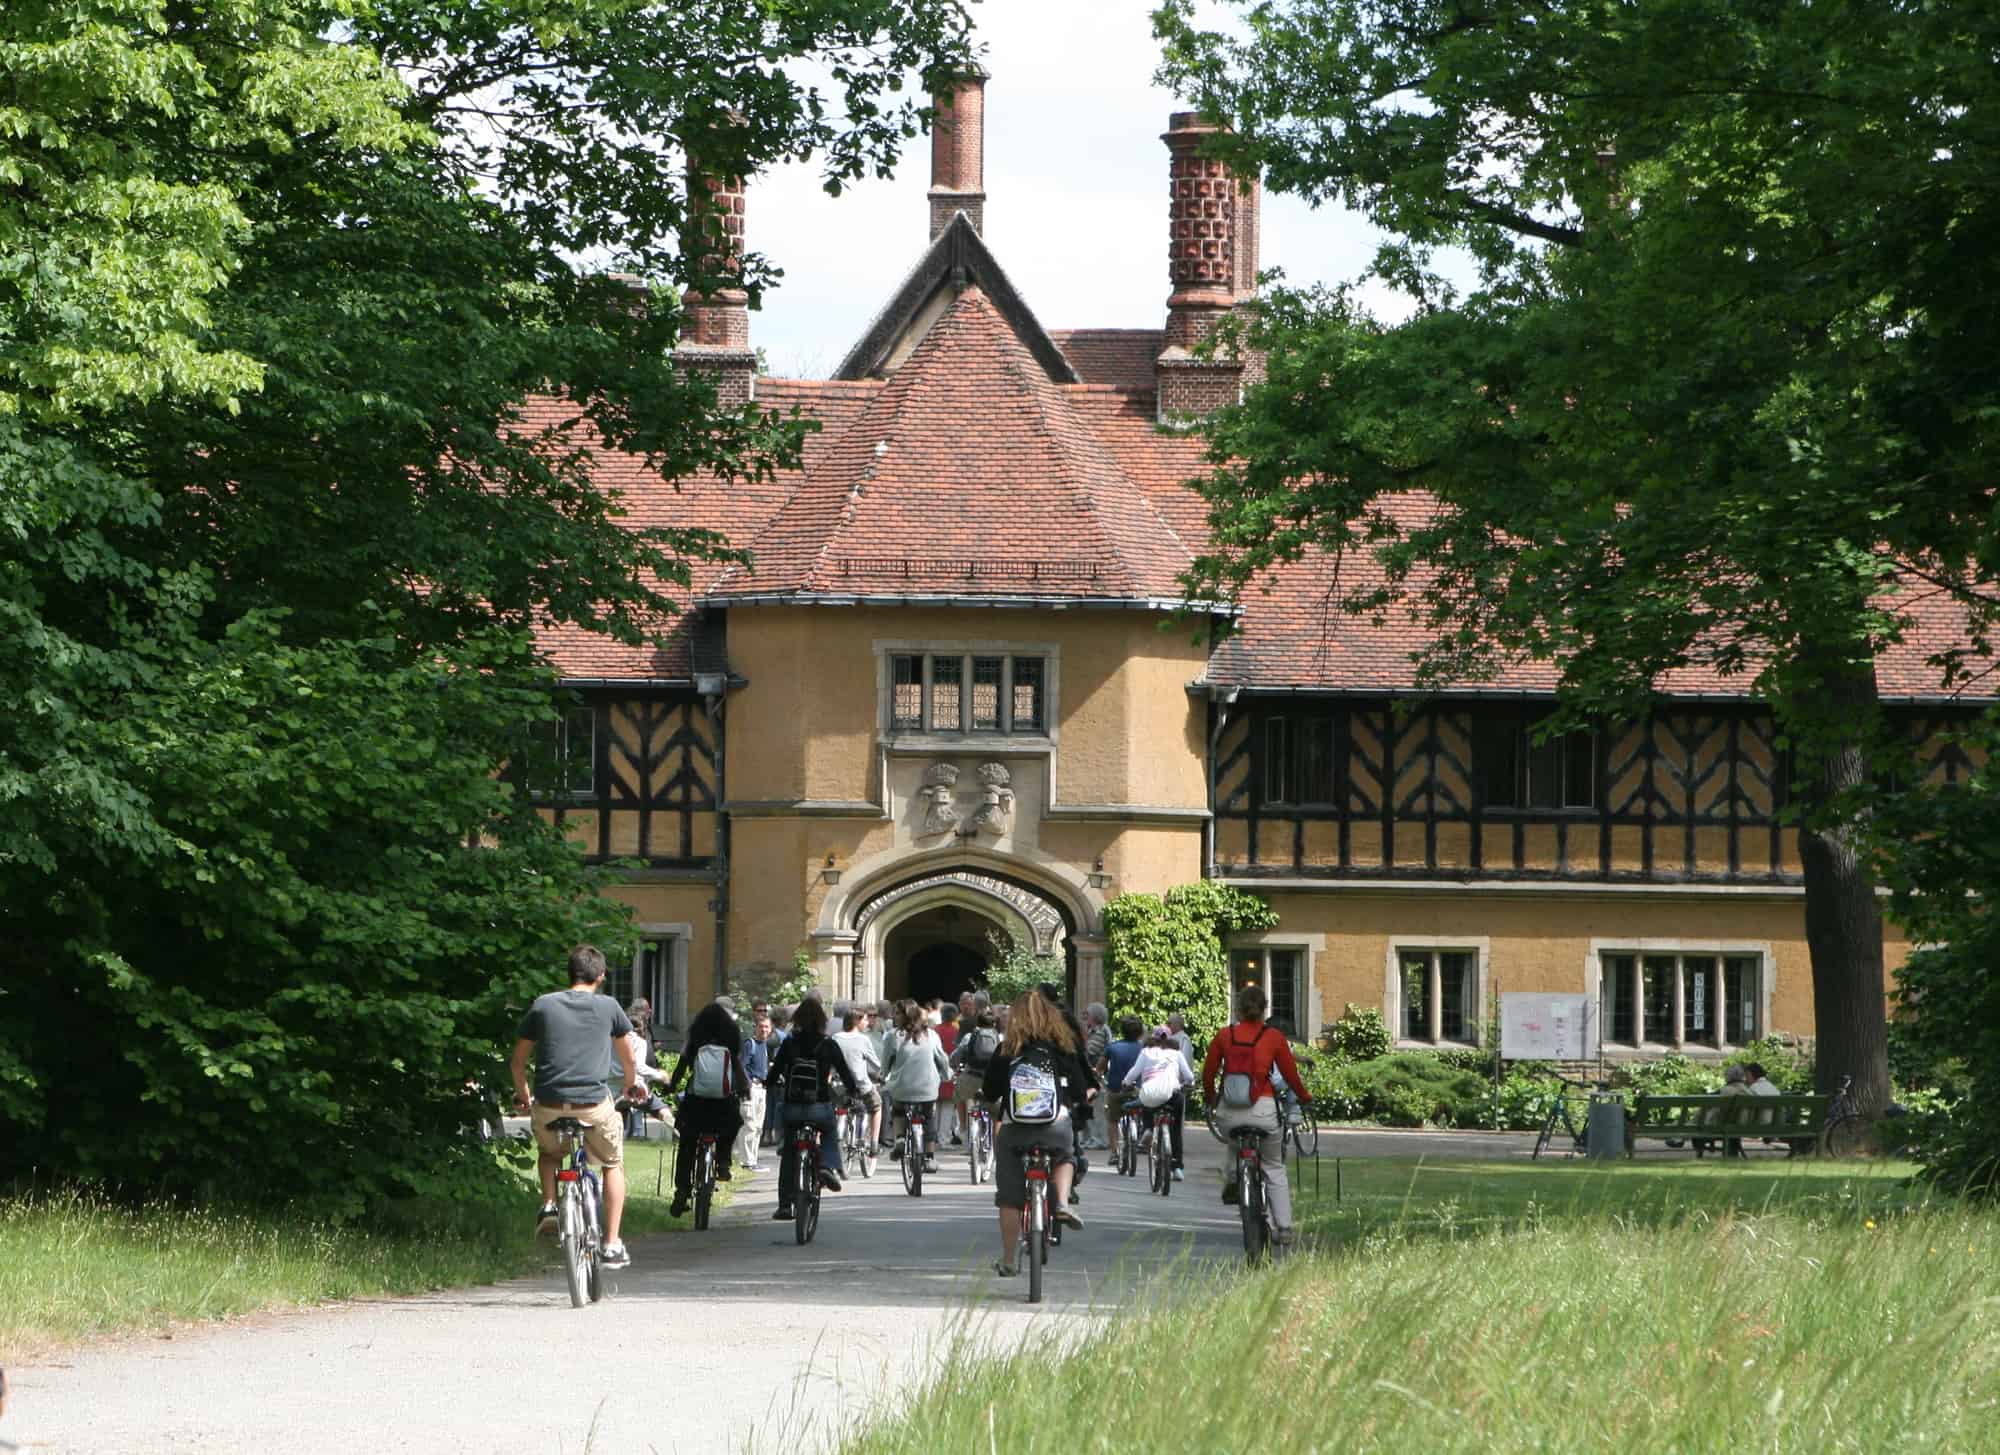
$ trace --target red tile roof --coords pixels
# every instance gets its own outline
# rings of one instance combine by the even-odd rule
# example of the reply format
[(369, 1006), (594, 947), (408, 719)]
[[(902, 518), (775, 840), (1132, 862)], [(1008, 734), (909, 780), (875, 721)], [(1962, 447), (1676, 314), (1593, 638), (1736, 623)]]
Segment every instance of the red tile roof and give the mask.
[(1093, 329), (1085, 330), (1051, 330), (1050, 336), (1084, 383), (1111, 385), (1150, 394), (1155, 386), (1155, 362), (1164, 347), (1164, 330)]
[(705, 596), (710, 601), (849, 599), (1050, 600), (1114, 603), (1173, 601), (1184, 595), (1179, 577), (1193, 562), (1188, 548), (1071, 402), (1072, 387), (1054, 383), (982, 290), (967, 289), (830, 447), (751, 544), (751, 564), (729, 568)]

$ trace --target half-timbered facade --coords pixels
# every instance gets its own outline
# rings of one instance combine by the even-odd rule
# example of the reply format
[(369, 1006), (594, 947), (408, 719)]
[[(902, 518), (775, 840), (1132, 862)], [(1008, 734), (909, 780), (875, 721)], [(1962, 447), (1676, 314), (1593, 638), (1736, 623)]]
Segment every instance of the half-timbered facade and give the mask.
[[(1170, 290), (1163, 329), (1048, 330), (1029, 310), (981, 239), (984, 90), (972, 81), (942, 113), (913, 271), (829, 381), (758, 377), (741, 295), (698, 298), (685, 364), (712, 372), (723, 395), (817, 418), (801, 469), (767, 480), (658, 482), (635, 460), (602, 451), (597, 468), (637, 523), (709, 526), (749, 552), (749, 564), (700, 570), (665, 644), (638, 650), (575, 633), (547, 641), (579, 704), (557, 728), (556, 770), (532, 789), (589, 857), (618, 864), (645, 943), (613, 990), (648, 994), (671, 1027), (728, 981), (787, 970), (801, 950), (835, 996), (954, 992), (977, 976), (996, 936), (1064, 957), (1079, 999), (1102, 993), (1103, 907), (1115, 895), (1216, 876), (1268, 896), (1281, 924), (1232, 946), (1234, 974), (1270, 988), (1277, 1018), (1308, 1037), (1349, 1003), (1378, 1006), (1409, 1045), (1477, 1043), (1504, 989), (1594, 991), (1613, 1050), (1715, 1053), (1772, 1030), (1812, 1031), (1797, 833), (1786, 827), (1787, 757), (1768, 717), (1732, 683), (1688, 673), (1667, 681), (1648, 720), (1549, 738), (1535, 730), (1552, 705), (1552, 678), (1531, 667), (1467, 693), (1415, 693), (1413, 628), (1340, 615), (1330, 563), (1308, 557), (1228, 614), (1183, 600), (1181, 577), (1203, 544), (1198, 418), (1238, 392), (1255, 364), (1196, 349), (1255, 287), (1258, 194), (1198, 155), (1203, 125), (1176, 115), (1168, 128)], [(1945, 732), (1955, 715), (1915, 646), (1884, 657), (1879, 677), (1943, 779), (1970, 766)], [(742, 186), (709, 177), (697, 190), (742, 236)]]

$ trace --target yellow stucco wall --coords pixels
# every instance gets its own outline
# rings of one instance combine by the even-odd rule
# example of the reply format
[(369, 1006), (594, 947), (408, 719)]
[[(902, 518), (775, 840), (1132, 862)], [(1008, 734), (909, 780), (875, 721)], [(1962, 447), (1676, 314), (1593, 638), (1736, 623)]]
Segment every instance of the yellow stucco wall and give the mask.
[(1161, 630), (1157, 614), (1127, 611), (1041, 612), (892, 608), (733, 607), (727, 624), (731, 666), (750, 682), (729, 698), (728, 792), (732, 801), (865, 800), (879, 792), (874, 747), (881, 709), (875, 643), (981, 642), (1050, 645), (1056, 653), (1055, 716), (1059, 800), (1064, 802), (1199, 806), (1205, 803), (1203, 759), (1204, 708), (1184, 688), (1203, 671), (1207, 651), (1180, 627)]
[[(1327, 1021), (1338, 1018), (1347, 1003), (1383, 1008), (1391, 937), (1412, 943), (1428, 939), (1447, 947), (1485, 940), (1489, 944), (1488, 994), (1517, 991), (1583, 992), (1593, 967), (1591, 942), (1677, 944), (1695, 950), (1707, 942), (1769, 945), (1774, 973), (1769, 1011), (1772, 1028), (1808, 1037), (1814, 1030), (1811, 970), (1799, 898), (1551, 894), (1501, 895), (1471, 890), (1460, 894), (1391, 894), (1353, 891), (1307, 892), (1263, 891), (1281, 918), (1273, 937), (1325, 935), (1324, 949), (1315, 956), (1314, 975)], [(1885, 965), (1891, 976), (1908, 955), (1909, 944), (1891, 927), (1885, 942)]]

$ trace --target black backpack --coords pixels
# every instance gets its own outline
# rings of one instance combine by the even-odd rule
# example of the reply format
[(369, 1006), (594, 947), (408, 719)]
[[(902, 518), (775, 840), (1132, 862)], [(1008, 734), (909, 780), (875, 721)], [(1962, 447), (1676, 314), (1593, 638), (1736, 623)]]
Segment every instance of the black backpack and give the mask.
[(822, 1089), (823, 1080), (816, 1052), (796, 1055), (787, 1071), (784, 1083), (783, 1100), (788, 1104), (814, 1104), (826, 1099)]

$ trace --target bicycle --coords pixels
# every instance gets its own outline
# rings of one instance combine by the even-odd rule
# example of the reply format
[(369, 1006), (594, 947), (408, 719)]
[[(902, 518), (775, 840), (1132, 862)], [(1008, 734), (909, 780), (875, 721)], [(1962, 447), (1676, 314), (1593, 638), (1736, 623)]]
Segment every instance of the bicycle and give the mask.
[(818, 1226), (821, 1198), (821, 1129), (815, 1122), (799, 1122), (794, 1129), (794, 1146), (796, 1153), (796, 1178), (793, 1207), (795, 1240), (801, 1246), (811, 1243)]
[(1049, 1248), (1060, 1239), (1050, 1205), (1052, 1163), (1046, 1149), (1037, 1144), (1017, 1151), (1015, 1155), (1023, 1160), (1026, 1195), (1023, 1208), (1016, 1264), (1026, 1260), (1029, 1280), (1028, 1303), (1035, 1304), (1043, 1301), (1044, 1270)]
[(602, 1248), (601, 1188), (596, 1174), (588, 1167), (584, 1123), (573, 1116), (552, 1120), (547, 1128), (561, 1139), (563, 1163), (557, 1173), (558, 1240), (572, 1306), (580, 1308), (603, 1297), (603, 1286), (600, 1259)]
[(924, 1128), (928, 1108), (923, 1103), (898, 1103), (893, 1110), (901, 1125), (892, 1155), (901, 1160), (903, 1183), (910, 1196), (921, 1196), (925, 1159), (929, 1154), (925, 1145)]
[[(1288, 1084), (1279, 1083), (1276, 1087), (1278, 1107), (1284, 1139), (1302, 1161), (1317, 1157), (1319, 1139), (1319, 1125), (1311, 1103), (1301, 1103)], [(1296, 1060), (1303, 1073), (1315, 1064), (1312, 1058), (1300, 1055)]]
[(1254, 1265), (1264, 1260), (1273, 1244), (1275, 1230), (1271, 1223), (1268, 1205), (1267, 1182), (1259, 1147), (1263, 1134), (1255, 1125), (1243, 1125), (1229, 1135), (1235, 1149), (1234, 1174), (1247, 1263)]
[(973, 1101), (968, 1110), (967, 1150), (971, 1179), (975, 1186), (990, 1180), (993, 1170), (995, 1148), (991, 1112), (982, 1101)]
[(864, 1179), (872, 1179), (878, 1160), (878, 1150), (868, 1128), (869, 1115), (865, 1104), (853, 1100), (842, 1104), (836, 1115), (840, 1140), (846, 1165), (858, 1167)]
[(1537, 1160), (1550, 1145), (1559, 1125), (1569, 1138), (1568, 1155), (1574, 1156), (1587, 1150), (1585, 1122), (1573, 1109), (1577, 1103), (1586, 1101), (1588, 1088), (1559, 1076), (1557, 1087), (1551, 1092), (1549, 1104), (1532, 1155)]
[(709, 1229), (713, 1197), (717, 1181), (718, 1135), (710, 1130), (699, 1133), (693, 1177), (693, 1228), (699, 1232)]
[(1171, 1195), (1173, 1167), (1172, 1145), (1173, 1105), (1172, 1100), (1152, 1109), (1146, 1134), (1146, 1151), (1150, 1161), (1150, 1178), (1152, 1191), (1163, 1197)]
[(1121, 1176), (1135, 1177), (1142, 1144), (1145, 1140), (1145, 1125), (1141, 1115), (1142, 1108), (1135, 1093), (1128, 1093), (1118, 1120), (1118, 1153), (1115, 1160), (1117, 1170)]
[(1852, 1075), (1843, 1075), (1840, 1085), (1829, 1103), (1825, 1122), (1818, 1138), (1817, 1149), (1820, 1154), (1832, 1157), (1843, 1157), (1861, 1151), (1868, 1133), (1868, 1122), (1862, 1115), (1852, 1093)]

